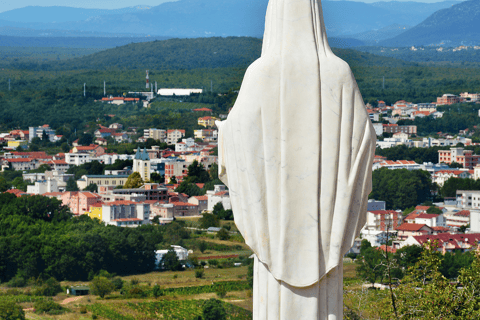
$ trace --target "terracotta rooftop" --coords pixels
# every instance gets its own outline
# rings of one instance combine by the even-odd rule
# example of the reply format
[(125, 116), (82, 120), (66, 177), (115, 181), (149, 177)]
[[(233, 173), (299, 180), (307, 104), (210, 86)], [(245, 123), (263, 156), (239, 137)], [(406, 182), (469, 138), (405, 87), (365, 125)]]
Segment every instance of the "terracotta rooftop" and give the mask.
[(419, 231), (424, 227), (431, 228), (424, 224), (406, 223), (404, 223), (396, 228), (396, 230), (405, 231)]

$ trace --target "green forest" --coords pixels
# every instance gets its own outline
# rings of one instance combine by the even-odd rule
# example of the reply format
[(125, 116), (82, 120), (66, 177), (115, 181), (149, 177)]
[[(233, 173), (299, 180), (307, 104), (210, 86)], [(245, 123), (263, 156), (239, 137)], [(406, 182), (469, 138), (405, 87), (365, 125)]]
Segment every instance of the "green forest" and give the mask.
[[(82, 130), (93, 121), (113, 121), (140, 128), (158, 126), (170, 128), (194, 123), (194, 116), (186, 121), (190, 110), (203, 104), (218, 113), (225, 113), (234, 104), (246, 67), (260, 55), (261, 39), (240, 37), (223, 38), (179, 39), (132, 44), (95, 53), (87, 56), (64, 60), (62, 56), (85, 55), (88, 50), (78, 51), (67, 49), (62, 53), (59, 48), (41, 49), (35, 53), (28, 49), (19, 60), (12, 58), (13, 52), (1, 51), (3, 55), (10, 55), (9, 59), (2, 60), (0, 72), (0, 131), (49, 123), (55, 130), (63, 126), (73, 132)], [(334, 49), (335, 53), (350, 64), (365, 101), (374, 104), (380, 99), (390, 104), (401, 99), (414, 102), (431, 102), (444, 93), (475, 92), (480, 88), (478, 69), (453, 66), (429, 66), (347, 49)], [(129, 92), (145, 90), (145, 69), (150, 70), (150, 83), (157, 83), (159, 88), (188, 87), (205, 89), (204, 94), (186, 98), (156, 99), (149, 110), (137, 105), (116, 106), (94, 102), (103, 96), (103, 82), (106, 81), (106, 95), (120, 96)], [(442, 131), (426, 127), (423, 132)], [(115, 114), (115, 118), (104, 119), (106, 114)], [(86, 83), (86, 97), (83, 96), (83, 83)]]

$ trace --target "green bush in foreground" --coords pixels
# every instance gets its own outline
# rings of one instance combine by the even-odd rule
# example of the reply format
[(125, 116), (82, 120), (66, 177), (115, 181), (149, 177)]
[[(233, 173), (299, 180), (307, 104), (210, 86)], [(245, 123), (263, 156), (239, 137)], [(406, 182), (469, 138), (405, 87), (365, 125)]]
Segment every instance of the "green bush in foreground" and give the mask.
[(37, 300), (34, 304), (34, 308), (37, 313), (46, 313), (52, 315), (56, 315), (65, 312), (65, 309), (59, 304), (51, 300), (41, 299), (43, 300)]
[(227, 319), (227, 315), (224, 307), (221, 301), (213, 298), (206, 301), (205, 302), (203, 306), (203, 319), (206, 320), (225, 320)]
[(24, 320), (25, 316), (24, 312), (21, 307), (14, 302), (12, 301), (8, 301), (0, 298), (0, 320)]

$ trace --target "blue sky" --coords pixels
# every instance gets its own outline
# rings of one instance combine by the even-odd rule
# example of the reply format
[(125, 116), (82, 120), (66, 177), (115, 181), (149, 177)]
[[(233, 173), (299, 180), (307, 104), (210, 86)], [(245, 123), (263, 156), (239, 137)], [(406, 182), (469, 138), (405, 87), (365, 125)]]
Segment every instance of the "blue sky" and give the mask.
[[(0, 12), (2, 12), (27, 6), (64, 6), (86, 8), (114, 9), (139, 5), (154, 6), (158, 5), (164, 2), (170, 2), (173, 0), (39, 0), (23, 0), (19, 1), (7, 0), (0, 0)], [(387, 1), (385, 0), (353, 0), (369, 3), (381, 1)], [(419, 2), (426, 2), (430, 3), (435, 2), (439, 2), (439, 0), (412, 0)], [(396, 0), (399, 1), (413, 1), (411, 0)]]

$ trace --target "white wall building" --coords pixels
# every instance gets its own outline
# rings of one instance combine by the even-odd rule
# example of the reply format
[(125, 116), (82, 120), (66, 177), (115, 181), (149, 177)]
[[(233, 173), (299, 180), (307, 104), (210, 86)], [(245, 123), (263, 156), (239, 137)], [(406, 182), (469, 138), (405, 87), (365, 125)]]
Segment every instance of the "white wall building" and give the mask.
[(208, 203), (207, 211), (212, 211), (214, 206), (218, 203), (221, 202), (225, 210), (231, 209), (231, 204), (229, 194), (230, 193), (226, 190), (224, 185), (215, 185), (213, 190), (211, 190), (207, 191)]
[(36, 180), (35, 185), (28, 185), (27, 188), (27, 192), (28, 194), (41, 195), (46, 193), (55, 192), (59, 192), (59, 190), (57, 182), (55, 179), (47, 178), (49, 179), (41, 181), (37, 181)]

